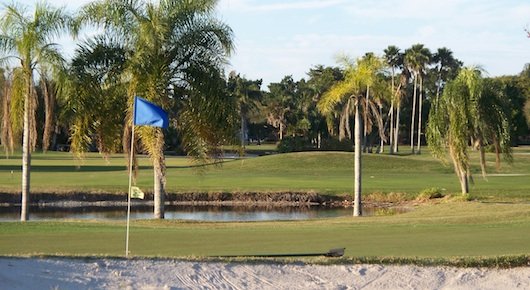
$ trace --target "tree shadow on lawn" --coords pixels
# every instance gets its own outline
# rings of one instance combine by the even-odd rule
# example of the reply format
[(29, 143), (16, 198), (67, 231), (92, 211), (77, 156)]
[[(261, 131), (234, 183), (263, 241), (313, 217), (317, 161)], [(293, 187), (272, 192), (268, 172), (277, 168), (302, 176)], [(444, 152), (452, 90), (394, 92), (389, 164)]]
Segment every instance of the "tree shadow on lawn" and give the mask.
[[(126, 171), (128, 167), (122, 166), (104, 166), (106, 165), (98, 166), (89, 165), (77, 166), (73, 165), (61, 166), (35, 165), (31, 165), (31, 172), (103, 172), (122, 171)], [(21, 171), (23, 166), (17, 165), (0, 165), (0, 171)], [(145, 166), (139, 166), (139, 170), (150, 169), (153, 167)]]

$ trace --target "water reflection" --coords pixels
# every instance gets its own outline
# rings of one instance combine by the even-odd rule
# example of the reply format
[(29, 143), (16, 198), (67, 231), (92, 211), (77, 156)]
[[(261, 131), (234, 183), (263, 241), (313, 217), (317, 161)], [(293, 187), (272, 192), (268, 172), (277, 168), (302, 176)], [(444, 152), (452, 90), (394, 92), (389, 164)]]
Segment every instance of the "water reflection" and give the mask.
[[(308, 207), (260, 207), (238, 206), (201, 206), (179, 205), (167, 205), (165, 219), (193, 220), (198, 221), (259, 221), (282, 220), (297, 220), (351, 216), (352, 212), (352, 208), (333, 208), (316, 206)], [(33, 206), (30, 209), (30, 220), (80, 219), (111, 220), (126, 220), (126, 207), (103, 207), (99, 206), (69, 207)], [(20, 207), (0, 207), (0, 221), (17, 221), (20, 217)], [(131, 219), (149, 219), (153, 217), (153, 211), (152, 206), (134, 206), (131, 210)], [(364, 208), (363, 213), (365, 216), (400, 213), (407, 210), (397, 208), (391, 209)]]

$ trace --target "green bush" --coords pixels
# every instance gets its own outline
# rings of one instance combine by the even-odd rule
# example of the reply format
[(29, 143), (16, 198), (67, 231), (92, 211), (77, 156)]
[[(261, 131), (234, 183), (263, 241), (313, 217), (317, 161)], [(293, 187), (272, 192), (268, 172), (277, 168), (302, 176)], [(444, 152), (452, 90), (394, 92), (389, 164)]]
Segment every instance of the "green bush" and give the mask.
[(306, 138), (298, 136), (288, 136), (284, 138), (278, 143), (277, 149), (279, 153), (298, 152), (307, 150), (311, 150), (312, 148), (311, 144)]
[(353, 141), (349, 139), (346, 139), (339, 141), (338, 138), (329, 138), (327, 139), (323, 139), (322, 141), (320, 150), (325, 151), (353, 151)]

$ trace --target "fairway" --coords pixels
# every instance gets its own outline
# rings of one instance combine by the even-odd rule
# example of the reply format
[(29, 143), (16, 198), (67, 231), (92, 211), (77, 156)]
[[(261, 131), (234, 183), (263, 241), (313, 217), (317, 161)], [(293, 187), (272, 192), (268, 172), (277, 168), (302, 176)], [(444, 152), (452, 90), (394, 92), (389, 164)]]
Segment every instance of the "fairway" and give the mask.
[[(393, 216), (329, 219), (293, 222), (236, 223), (207, 223), (145, 220), (132, 222), (130, 248), (132, 256), (161, 257), (201, 257), (225, 255), (250, 255), (319, 252), (338, 247), (345, 247), (347, 257), (381, 257), (451, 259), (457, 257), (486, 257), (528, 255), (530, 240), (530, 205), (500, 204), (488, 204), (473, 202), (452, 202), (443, 204), (423, 206), (410, 213)], [(125, 224), (120, 223), (65, 221), (59, 222), (0, 223), (0, 255), (54, 255), (77, 256), (124, 256)]]
[[(527, 178), (530, 173), (530, 154), (516, 151), (513, 164), (503, 164), (500, 172), (494, 169), (494, 155), (487, 154), (489, 175), (487, 180), (482, 179), (475, 169), (475, 182), (471, 189), (471, 196), (475, 201), (462, 201), (457, 198), (446, 198), (420, 205), (410, 212), (404, 214), (356, 218), (352, 217), (295, 221), (221, 223), (168, 220), (134, 220), (131, 225), (130, 248), (132, 257), (205, 257), (320, 252), (339, 247), (345, 247), (347, 259), (367, 258), (372, 261), (385, 258), (400, 259), (439, 259), (446, 262), (460, 256), (474, 259), (528, 256), (530, 240), (530, 185)], [(325, 195), (350, 195), (352, 184), (353, 157), (351, 152), (303, 152), (242, 159), (227, 159), (220, 165), (194, 165), (188, 158), (168, 156), (167, 160), (168, 170), (167, 188), (169, 193), (190, 192), (273, 192), (277, 191), (314, 192)], [(0, 222), (0, 255), (124, 256), (125, 222), (87, 221), (67, 221), (19, 222)], [(32, 170), (32, 187), (35, 192), (61, 193), (76, 192), (96, 193), (100, 192), (123, 193), (127, 185), (127, 175), (124, 156), (114, 155), (104, 161), (98, 154), (89, 154), (82, 162), (74, 161), (69, 153), (48, 152), (35, 154)], [(414, 199), (423, 189), (437, 187), (447, 195), (459, 196), (457, 180), (451, 168), (443, 165), (425, 153), (421, 155), (364, 154), (363, 159), (363, 195), (401, 193), (403, 198)], [(0, 190), (7, 192), (16, 192), (20, 178), (20, 160), (18, 155), (8, 159), (0, 159), (0, 177), (5, 181)], [(152, 169), (147, 158), (140, 158), (139, 186), (149, 189), (152, 185)], [(472, 159), (477, 166), (478, 157), (473, 152)]]
[[(314, 192), (326, 195), (344, 195), (349, 197), (353, 189), (353, 152), (301, 152), (240, 159), (228, 159), (217, 165), (198, 165), (185, 157), (167, 156), (167, 184), (166, 189), (168, 193), (189, 192)], [(104, 160), (100, 154), (89, 153), (83, 161), (75, 160), (70, 153), (58, 152), (34, 153), (32, 165), (32, 191), (49, 193), (60, 192), (100, 192), (125, 193), (128, 181), (125, 158), (121, 155), (114, 155)], [(444, 165), (431, 157), (427, 150), (421, 155), (363, 154), (363, 192), (365, 196), (371, 193), (402, 193), (413, 199), (423, 189), (435, 187), (441, 189), (446, 194), (458, 194), (460, 188), (452, 167)], [(500, 171), (495, 170), (494, 154), (487, 154), (487, 167), (490, 175), (486, 180), (481, 177), (478, 164), (478, 155), (475, 151), (471, 154), (475, 180), (470, 189), (472, 197), (498, 201), (509, 200), (530, 201), (530, 183), (526, 181), (530, 176), (530, 156), (523, 151), (527, 149), (523, 148), (516, 149), (513, 164), (502, 163)], [(20, 186), (21, 160), (19, 154), (6, 159), (3, 155), (0, 160), (0, 179), (4, 181), (0, 186), (0, 192), (17, 192)], [(147, 157), (141, 157), (138, 175), (138, 185), (148, 192), (152, 190), (152, 168)]]

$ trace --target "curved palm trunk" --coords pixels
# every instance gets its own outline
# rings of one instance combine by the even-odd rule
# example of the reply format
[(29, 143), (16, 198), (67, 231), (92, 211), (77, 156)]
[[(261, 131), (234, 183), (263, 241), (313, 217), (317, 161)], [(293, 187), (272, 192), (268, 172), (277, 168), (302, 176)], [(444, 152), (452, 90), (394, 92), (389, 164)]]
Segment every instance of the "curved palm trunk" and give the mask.
[(360, 126), (361, 120), (359, 112), (359, 104), (357, 100), (355, 103), (355, 119), (354, 132), (355, 137), (354, 169), (354, 209), (353, 216), (362, 216), (362, 211), (361, 192), (362, 188), (361, 179), (361, 130)]
[(413, 102), (413, 107), (411, 119), (411, 123), (410, 138), (411, 145), (410, 145), (412, 153), (414, 153), (414, 133), (416, 109), (417, 88), (417, 76), (415, 76), (414, 79), (414, 83)]
[(30, 184), (31, 158), (30, 126), (31, 94), (31, 86), (32, 80), (31, 75), (26, 77), (28, 82), (26, 83), (27, 89), (24, 100), (24, 107), (23, 130), (23, 144), (22, 169), (21, 210), (21, 221), (25, 221), (29, 220)]
[(418, 128), (417, 141), (417, 145), (416, 154), (421, 154), (421, 140), (422, 120), (422, 111), (423, 93), (422, 89), (423, 85), (423, 79), (420, 75), (420, 84), (419, 88), (420, 90), (418, 106), (419, 107), (418, 118)]
[(461, 191), (463, 195), (465, 195), (469, 193), (469, 184), (468, 173), (466, 169), (462, 165), (455, 157), (454, 147), (449, 146), (449, 153), (452, 159), (454, 167), (455, 172), (459, 180), (461, 187)]

